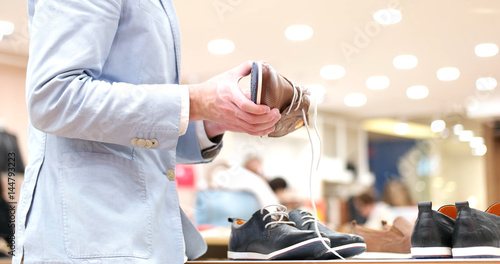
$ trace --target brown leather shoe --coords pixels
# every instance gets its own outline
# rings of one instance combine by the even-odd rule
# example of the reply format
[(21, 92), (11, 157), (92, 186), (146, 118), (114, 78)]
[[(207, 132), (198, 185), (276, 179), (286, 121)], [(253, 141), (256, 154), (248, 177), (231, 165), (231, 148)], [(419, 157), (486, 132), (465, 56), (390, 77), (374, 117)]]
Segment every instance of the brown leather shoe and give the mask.
[(281, 115), (281, 119), (276, 123), (274, 131), (267, 136), (273, 137), (280, 137), (296, 130), (304, 125), (303, 110), (308, 123), (308, 111), (310, 103), (309, 97), (310, 93), (305, 89), (285, 77), (278, 74), (270, 65), (260, 62), (253, 62), (251, 72), (251, 98), (254, 103), (267, 105), (272, 108), (279, 108)]
[(392, 226), (384, 225), (384, 230), (377, 230), (364, 227), (359, 225), (354, 220), (352, 223), (352, 233), (363, 237), (367, 246), (366, 252), (376, 252), (399, 253), (406, 254), (410, 253), (411, 243), (411, 237), (413, 226), (409, 221), (402, 217), (397, 217), (394, 221)]

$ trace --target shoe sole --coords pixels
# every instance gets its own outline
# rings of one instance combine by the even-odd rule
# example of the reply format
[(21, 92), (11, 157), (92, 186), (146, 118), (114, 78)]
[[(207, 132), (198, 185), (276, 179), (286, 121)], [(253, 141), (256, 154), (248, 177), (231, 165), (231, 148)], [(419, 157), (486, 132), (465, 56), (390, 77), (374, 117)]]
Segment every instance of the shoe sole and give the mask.
[[(259, 253), (253, 252), (238, 252), (228, 251), (228, 259), (237, 260), (282, 260), (305, 259), (311, 259), (316, 257), (311, 254), (313, 253), (317, 247), (324, 247), (322, 240), (328, 243), (330, 239), (313, 238), (291, 246), (266, 254)], [(325, 247), (325, 251), (327, 250)]]
[(261, 104), (262, 84), (262, 62), (253, 62), (251, 70), (251, 99), (254, 103), (259, 104)]
[(452, 256), (452, 251), (450, 247), (412, 247), (411, 250), (411, 254), (413, 258), (421, 259), (434, 258), (451, 258)]
[(500, 257), (500, 248), (494, 247), (483, 246), (479, 246), (477, 247), (452, 248), (452, 252), (453, 258), (485, 258)]
[[(351, 243), (353, 244), (348, 244), (332, 248), (333, 252), (334, 251), (344, 258), (348, 258), (353, 256), (358, 255), (366, 251), (366, 244), (364, 243)], [(337, 255), (331, 252), (327, 252), (323, 257), (322, 259), (338, 259)]]

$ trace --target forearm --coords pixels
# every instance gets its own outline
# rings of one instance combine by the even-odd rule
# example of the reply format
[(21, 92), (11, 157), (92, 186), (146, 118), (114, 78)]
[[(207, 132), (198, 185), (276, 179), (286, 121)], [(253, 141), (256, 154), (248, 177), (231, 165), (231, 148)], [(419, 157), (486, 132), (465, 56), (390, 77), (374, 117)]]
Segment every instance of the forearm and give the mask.
[(89, 76), (80, 75), (69, 82), (69, 77), (64, 78), (65, 81), (53, 80), (40, 87), (33, 89), (29, 95), (28, 106), (30, 120), (34, 127), (45, 132), (65, 137), (82, 139), (124, 145), (130, 145), (133, 138), (156, 139), (159, 143), (158, 149), (174, 148), (175, 142), (170, 139), (177, 139), (179, 132), (179, 126), (180, 92), (181, 86), (175, 85), (135, 85), (123, 83), (110, 83), (93, 80)]

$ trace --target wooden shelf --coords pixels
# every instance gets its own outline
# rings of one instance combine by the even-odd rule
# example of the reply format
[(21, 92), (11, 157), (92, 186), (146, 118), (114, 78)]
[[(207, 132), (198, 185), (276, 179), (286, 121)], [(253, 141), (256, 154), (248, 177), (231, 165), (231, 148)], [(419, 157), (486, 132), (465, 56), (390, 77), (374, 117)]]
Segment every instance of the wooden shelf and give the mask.
[(225, 263), (238, 264), (249, 264), (253, 263), (266, 264), (307, 264), (330, 263), (340, 263), (359, 264), (382, 263), (412, 264), (418, 263), (433, 264), (471, 264), (475, 263), (494, 264), (500, 264), (500, 259), (494, 258), (496, 259), (431, 259), (427, 260), (413, 259), (383, 259), (375, 260), (353, 259), (349, 259), (344, 261), (340, 260), (331, 260), (323, 261), (319, 260), (309, 261), (231, 261), (227, 260), (221, 261), (189, 261), (186, 263), (193, 264), (221, 264)]

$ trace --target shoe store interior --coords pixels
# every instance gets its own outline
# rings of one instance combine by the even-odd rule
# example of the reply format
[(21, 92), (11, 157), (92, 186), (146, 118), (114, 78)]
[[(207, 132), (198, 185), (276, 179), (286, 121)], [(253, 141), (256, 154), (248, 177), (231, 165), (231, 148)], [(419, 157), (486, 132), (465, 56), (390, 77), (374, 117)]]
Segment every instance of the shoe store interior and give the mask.
[[(344, 260), (354, 263), (386, 262), (405, 263), (452, 263), (500, 263), (500, 105), (500, 33), (500, 0), (373, 0), (367, 1), (331, 0), (293, 1), (277, 0), (175, 0), (175, 5), (181, 33), (181, 85), (201, 83), (246, 61), (253, 61), (257, 72), (269, 64), (275, 74), (309, 102), (292, 132), (277, 136), (254, 136), (244, 133), (226, 132), (223, 137), (223, 147), (213, 161), (200, 164), (177, 164), (175, 168), (177, 190), (181, 207), (200, 232), (207, 245), (206, 253), (190, 263), (245, 263), (252, 260), (306, 263), (326, 262)], [(2, 0), (0, 11), (0, 113), (1, 220), (0, 263), (11, 263), (14, 209), (21, 192), (25, 168), (29, 161), (28, 134), (28, 112), (26, 104), (26, 75), (29, 53), (27, 0)], [(310, 247), (282, 246), (269, 252), (266, 242), (250, 241), (251, 233), (268, 228), (264, 223), (281, 232), (303, 231), (315, 238)], [(240, 89), (249, 95), (254, 88), (253, 73), (239, 80)], [(264, 243), (255, 247), (236, 243)], [(274, 241), (271, 247), (278, 247), (286, 242)], [(10, 161), (15, 152), (15, 167)]]

